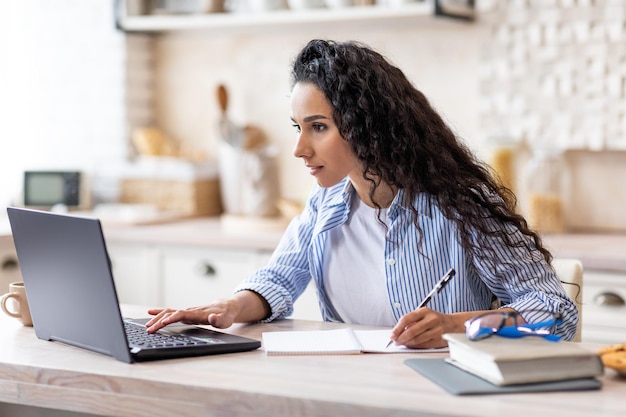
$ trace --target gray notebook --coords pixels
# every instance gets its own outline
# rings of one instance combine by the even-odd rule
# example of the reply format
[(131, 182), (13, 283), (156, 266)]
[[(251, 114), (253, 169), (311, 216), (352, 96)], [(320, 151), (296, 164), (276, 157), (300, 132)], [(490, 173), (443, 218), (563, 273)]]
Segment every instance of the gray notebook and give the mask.
[(594, 378), (585, 378), (548, 382), (501, 386), (497, 386), (446, 362), (444, 358), (415, 358), (405, 360), (405, 364), (441, 387), (453, 395), (470, 395), (501, 394), (523, 392), (539, 392), (562, 391), (591, 390), (601, 389), (602, 382)]
[(96, 219), (27, 209), (9, 207), (7, 210), (36, 334), (40, 339), (57, 341), (112, 356), (121, 361), (126, 362), (239, 352), (257, 349), (261, 346), (260, 341), (196, 326), (177, 324), (167, 326), (157, 333), (148, 335), (145, 329), (146, 319), (130, 319), (121, 317), (113, 276), (100, 221)]

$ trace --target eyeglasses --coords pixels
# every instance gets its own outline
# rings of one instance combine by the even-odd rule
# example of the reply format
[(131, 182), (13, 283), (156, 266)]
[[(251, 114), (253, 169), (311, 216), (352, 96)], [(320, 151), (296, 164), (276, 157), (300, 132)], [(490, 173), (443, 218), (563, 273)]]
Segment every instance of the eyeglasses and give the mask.
[(510, 311), (496, 311), (483, 314), (470, 319), (465, 322), (466, 334), (468, 339), (474, 341), (486, 338), (495, 335), (510, 338), (518, 338), (528, 336), (538, 336), (550, 341), (558, 341), (561, 337), (554, 334), (557, 325), (563, 323), (559, 314), (547, 313), (551, 315), (550, 319), (539, 322), (529, 323), (525, 321), (532, 321), (532, 317), (539, 317), (547, 315), (545, 311), (533, 311), (524, 312)]

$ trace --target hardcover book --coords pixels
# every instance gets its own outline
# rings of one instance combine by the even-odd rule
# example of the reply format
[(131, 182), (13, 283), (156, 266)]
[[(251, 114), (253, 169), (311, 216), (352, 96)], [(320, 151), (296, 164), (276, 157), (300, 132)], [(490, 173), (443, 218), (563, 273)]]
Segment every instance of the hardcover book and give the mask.
[(509, 385), (583, 378), (599, 376), (603, 374), (604, 368), (599, 356), (596, 352), (585, 348), (578, 343), (562, 341), (554, 342), (546, 340), (540, 337), (507, 338), (495, 336), (476, 341), (471, 341), (462, 333), (444, 334), (449, 344), (450, 358), (446, 361), (495, 385), (504, 386)]

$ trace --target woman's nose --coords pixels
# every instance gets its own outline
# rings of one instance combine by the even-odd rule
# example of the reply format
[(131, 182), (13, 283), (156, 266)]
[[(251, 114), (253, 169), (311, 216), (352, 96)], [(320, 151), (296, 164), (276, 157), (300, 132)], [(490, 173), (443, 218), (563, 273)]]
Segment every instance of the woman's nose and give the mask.
[(294, 156), (298, 158), (305, 158), (310, 156), (311, 151), (307, 141), (305, 137), (302, 133), (299, 133), (293, 152)]

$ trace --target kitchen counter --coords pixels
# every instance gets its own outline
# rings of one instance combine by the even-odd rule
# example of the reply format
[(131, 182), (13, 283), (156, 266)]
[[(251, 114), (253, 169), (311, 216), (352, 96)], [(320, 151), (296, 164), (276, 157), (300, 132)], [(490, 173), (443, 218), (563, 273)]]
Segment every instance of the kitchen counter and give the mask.
[(265, 223), (259, 222), (254, 223), (248, 219), (241, 219), (241, 226), (233, 225), (234, 220), (223, 221), (217, 217), (206, 217), (204, 218), (195, 218), (160, 224), (136, 225), (128, 225), (103, 222), (104, 233), (107, 241), (114, 242), (158, 244), (173, 244), (232, 249), (243, 249), (272, 250), (277, 246), (286, 226), (286, 222)]
[[(266, 221), (254, 221), (250, 219), (239, 219), (212, 217), (201, 217), (161, 223), (137, 225), (103, 221), (104, 230), (107, 241), (116, 242), (155, 244), (175, 244), (232, 249), (273, 250), (278, 243), (287, 224), (285, 219)], [(626, 234), (596, 233), (566, 233), (564, 234), (550, 234), (543, 237), (546, 247), (557, 257), (568, 257), (580, 259), (586, 269), (626, 272)], [(10, 235), (10, 229), (6, 215), (0, 219), (0, 236)]]
[[(260, 231), (250, 227), (235, 227), (227, 226), (218, 218), (199, 218), (164, 224), (137, 226), (124, 226), (120, 225), (110, 226), (105, 225), (105, 232), (107, 239), (112, 241), (168, 243), (216, 247), (273, 250), (281, 238), (284, 228), (278, 227), (273, 229)], [(599, 234), (552, 234), (543, 236), (545, 245), (552, 252), (555, 257), (568, 257), (580, 259), (586, 269), (591, 269), (626, 272), (626, 234)]]
[[(102, 224), (107, 242), (119, 242), (145, 244), (175, 244), (232, 249), (244, 249), (273, 250), (277, 245), (288, 223), (287, 219), (282, 218), (272, 219), (258, 219), (227, 217), (200, 217), (194, 218), (170, 219), (166, 218), (162, 221), (138, 222), (125, 222), (103, 219)], [(0, 237), (12, 236), (8, 218), (5, 213), (0, 215)]]
[[(201, 217), (188, 219), (166, 221), (162, 223), (144, 224), (119, 223), (103, 220), (105, 239), (112, 242), (176, 244), (233, 249), (245, 249), (272, 250), (276, 247), (288, 223), (286, 219), (242, 219), (223, 217)], [(555, 256), (563, 258), (576, 258), (582, 261), (585, 269), (626, 272), (626, 234), (598, 233), (564, 233), (543, 235), (545, 245)], [(0, 218), (0, 236), (11, 236), (11, 231), (6, 214)]]

